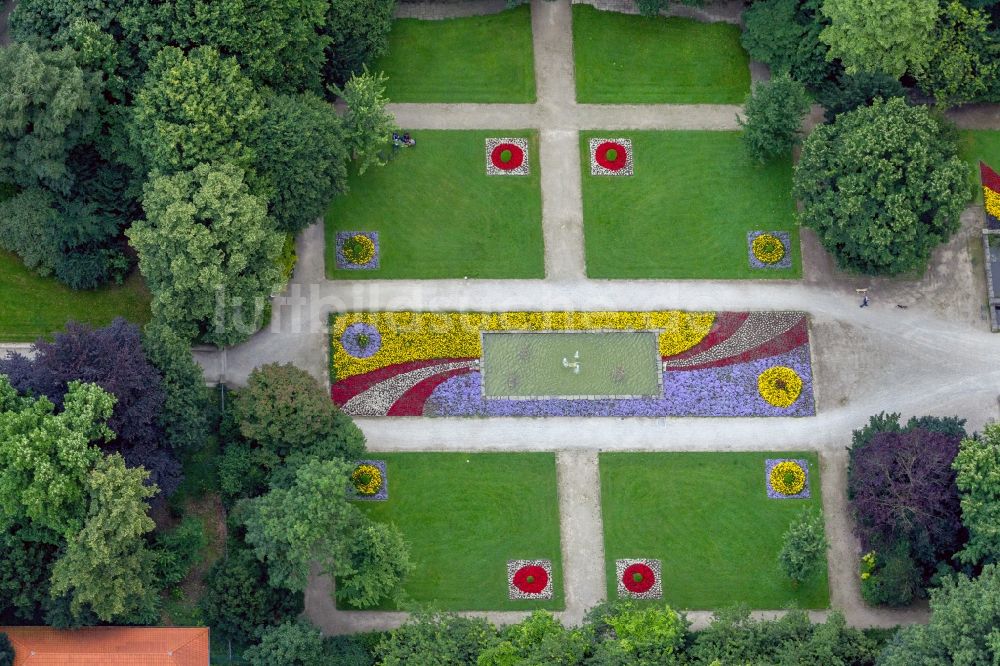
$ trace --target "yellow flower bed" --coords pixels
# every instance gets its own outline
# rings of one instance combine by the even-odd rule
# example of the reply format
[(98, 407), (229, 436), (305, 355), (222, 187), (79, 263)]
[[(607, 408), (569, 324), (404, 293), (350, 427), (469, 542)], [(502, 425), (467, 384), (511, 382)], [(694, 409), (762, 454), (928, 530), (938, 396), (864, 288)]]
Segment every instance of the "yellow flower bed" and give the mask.
[(805, 486), (806, 478), (806, 473), (798, 463), (790, 461), (784, 461), (775, 465), (772, 469), (769, 478), (770, 484), (773, 490), (783, 495), (792, 496), (801, 493)]
[[(409, 361), (442, 358), (479, 358), (482, 353), (480, 331), (601, 330), (661, 330), (658, 341), (661, 356), (670, 357), (691, 348), (706, 336), (715, 320), (714, 312), (685, 312), (676, 310), (644, 312), (511, 312), (489, 313), (361, 312), (337, 315), (330, 326), (333, 339), (333, 367), (339, 380), (387, 366)], [(376, 327), (383, 341), (378, 352), (367, 358), (356, 358), (348, 354), (340, 343), (340, 338), (348, 325), (362, 321)]]
[(987, 213), (995, 217), (1000, 218), (1000, 193), (994, 191), (988, 187), (984, 187), (984, 203)]
[(781, 408), (786, 408), (792, 405), (800, 396), (803, 386), (803, 382), (800, 376), (791, 368), (783, 366), (776, 366), (763, 371), (758, 378), (758, 390), (763, 399), (772, 405)]
[(374, 258), (376, 250), (375, 245), (371, 238), (363, 234), (355, 234), (344, 244), (343, 253), (345, 258), (350, 262), (356, 265), (363, 265), (368, 263)]
[(772, 234), (762, 234), (754, 238), (752, 245), (752, 251), (755, 257), (764, 264), (771, 264), (779, 262), (785, 255), (785, 251), (784, 246), (781, 240)]
[(373, 495), (378, 492), (382, 484), (382, 477), (381, 472), (378, 467), (368, 464), (361, 464), (351, 473), (351, 481), (358, 492), (363, 495)]

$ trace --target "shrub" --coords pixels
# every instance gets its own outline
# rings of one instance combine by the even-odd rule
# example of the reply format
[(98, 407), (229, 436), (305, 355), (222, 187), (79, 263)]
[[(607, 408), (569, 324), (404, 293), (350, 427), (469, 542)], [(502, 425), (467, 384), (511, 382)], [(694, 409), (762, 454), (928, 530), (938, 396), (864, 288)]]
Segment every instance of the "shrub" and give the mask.
[(243, 658), (249, 666), (324, 666), (330, 663), (325, 654), (324, 644), (320, 631), (305, 621), (301, 620), (294, 622), (286, 622), (274, 627), (268, 627), (262, 632), (260, 643), (244, 651)]
[(922, 591), (922, 578), (920, 570), (910, 556), (908, 543), (901, 540), (892, 545), (883, 553), (872, 551), (862, 559), (861, 586), (862, 597), (871, 605), (906, 606)]
[(822, 514), (804, 509), (783, 536), (783, 545), (778, 557), (779, 567), (796, 585), (807, 580), (816, 574), (825, 560), (825, 555), (828, 545), (824, 531), (824, 523)]
[(208, 542), (202, 522), (193, 516), (189, 516), (184, 518), (180, 524), (171, 531), (158, 533), (157, 540), (160, 549), (158, 553), (158, 572), (162, 586), (171, 586), (180, 583), (188, 574), (192, 566), (197, 563)]

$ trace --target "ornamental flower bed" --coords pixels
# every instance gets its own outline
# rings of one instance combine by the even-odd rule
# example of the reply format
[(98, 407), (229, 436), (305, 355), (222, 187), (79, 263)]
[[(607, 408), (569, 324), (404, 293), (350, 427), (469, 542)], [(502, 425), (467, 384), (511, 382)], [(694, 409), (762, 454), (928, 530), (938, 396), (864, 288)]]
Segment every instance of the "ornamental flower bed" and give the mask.
[(485, 143), (486, 171), (488, 175), (499, 176), (508, 176), (512, 175), (523, 176), (530, 174), (528, 143), (527, 139), (521, 138), (488, 138)]
[(657, 559), (621, 559), (615, 561), (618, 595), (623, 598), (642, 599), (658, 599), (662, 597), (661, 569), (661, 562)]
[(633, 152), (631, 140), (623, 138), (592, 138), (589, 142), (591, 174), (597, 176), (626, 176), (633, 175)]
[(747, 233), (748, 256), (751, 267), (757, 269), (783, 269), (792, 267), (791, 244), (790, 233), (782, 231), (751, 231)]
[(810, 497), (808, 467), (808, 462), (803, 459), (765, 459), (765, 481), (767, 496), (772, 499), (805, 499)]
[(335, 261), (337, 269), (354, 270), (374, 270), (379, 268), (379, 257), (380, 253), (378, 232), (359, 232), (345, 231), (336, 233), (336, 257)]
[(1000, 229), (1000, 174), (997, 174), (994, 170), (984, 163), (980, 161), (980, 175), (984, 196), (984, 208), (986, 215), (986, 227), (993, 229)]
[[(808, 416), (815, 415), (807, 318), (798, 312), (703, 312), (655, 311), (647, 312), (531, 312), (477, 313), (364, 312), (335, 315), (331, 321), (331, 352), (332, 399), (349, 414), (357, 416), (463, 416), (467, 417), (552, 416)], [(661, 393), (645, 397), (592, 399), (547, 397), (508, 399), (484, 396), (481, 335), (485, 331), (656, 331), (662, 376)]]
[(356, 462), (355, 467), (351, 474), (348, 487), (348, 496), (352, 499), (370, 501), (384, 501), (388, 499), (387, 469), (385, 461), (379, 460), (362, 460)]
[(550, 560), (510, 560), (507, 564), (507, 579), (510, 598), (526, 600), (539, 599), (549, 600), (553, 597), (552, 565)]

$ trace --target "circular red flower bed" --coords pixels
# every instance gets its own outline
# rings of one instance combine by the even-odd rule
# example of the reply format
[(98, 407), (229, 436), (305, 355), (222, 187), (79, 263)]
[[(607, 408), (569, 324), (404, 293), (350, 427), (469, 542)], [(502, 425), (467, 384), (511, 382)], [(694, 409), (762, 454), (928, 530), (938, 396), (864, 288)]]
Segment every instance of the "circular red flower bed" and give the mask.
[(633, 593), (639, 594), (647, 592), (655, 584), (655, 574), (651, 568), (645, 564), (640, 563), (636, 563), (626, 567), (622, 575), (622, 585), (629, 591)]
[(496, 168), (507, 171), (519, 168), (524, 160), (524, 152), (520, 147), (512, 143), (501, 143), (494, 148), (490, 155), (491, 162)]
[(528, 565), (520, 568), (514, 573), (512, 583), (522, 592), (530, 594), (539, 594), (544, 590), (548, 582), (548, 575), (546, 571), (543, 567), (535, 565)]
[(626, 147), (617, 142), (607, 141), (598, 145), (595, 151), (595, 161), (602, 167), (608, 170), (617, 171), (626, 166), (628, 158)]

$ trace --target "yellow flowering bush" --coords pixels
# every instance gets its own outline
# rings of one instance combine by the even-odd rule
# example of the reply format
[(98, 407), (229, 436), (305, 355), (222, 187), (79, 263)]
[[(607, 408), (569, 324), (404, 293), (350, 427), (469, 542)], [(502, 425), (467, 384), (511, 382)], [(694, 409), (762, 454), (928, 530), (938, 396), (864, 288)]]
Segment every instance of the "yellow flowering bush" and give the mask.
[(371, 261), (375, 256), (376, 248), (372, 239), (363, 234), (356, 234), (343, 243), (343, 256), (350, 262), (357, 265), (364, 265)]
[(761, 262), (767, 264), (772, 264), (781, 261), (785, 254), (784, 246), (781, 240), (772, 234), (761, 234), (752, 240), (752, 251), (755, 257)]
[[(670, 357), (693, 347), (707, 335), (715, 320), (715, 312), (656, 311), (644, 312), (545, 312), (439, 313), (402, 311), (398, 312), (359, 312), (336, 315), (331, 321), (332, 351), (332, 366), (337, 379), (343, 379), (387, 366), (409, 361), (442, 358), (478, 358), (482, 355), (481, 331), (598, 330), (659, 330), (658, 346), (661, 356)], [(381, 346), (378, 352), (367, 358), (357, 358), (346, 352), (339, 340), (348, 326), (360, 322), (370, 324), (381, 334)]]
[(361, 464), (351, 473), (351, 481), (358, 492), (363, 495), (372, 495), (378, 492), (382, 484), (382, 475), (380, 470), (376, 466), (368, 464)]
[(876, 568), (876, 554), (873, 549), (861, 557), (860, 578), (863, 581), (867, 581), (875, 570)]
[(767, 369), (758, 376), (758, 390), (762, 398), (770, 404), (780, 408), (786, 408), (794, 404), (799, 397), (803, 387), (803, 382), (800, 376), (791, 368), (784, 366), (776, 366)]
[(987, 212), (995, 217), (1000, 218), (1000, 193), (997, 192), (988, 187), (984, 187), (984, 205)]
[(806, 474), (804, 470), (798, 463), (791, 461), (783, 461), (776, 464), (772, 469), (769, 476), (769, 481), (773, 490), (783, 495), (796, 495), (802, 492), (805, 486), (806, 478)]

